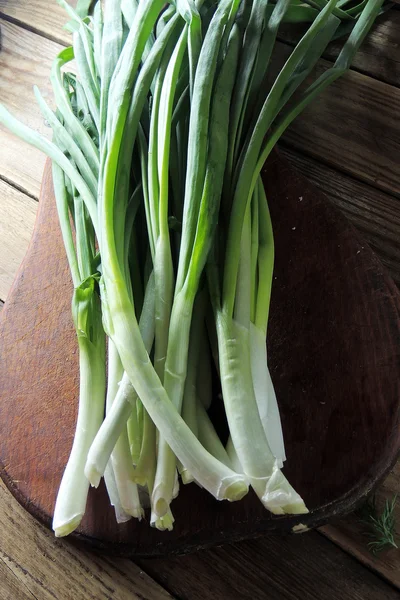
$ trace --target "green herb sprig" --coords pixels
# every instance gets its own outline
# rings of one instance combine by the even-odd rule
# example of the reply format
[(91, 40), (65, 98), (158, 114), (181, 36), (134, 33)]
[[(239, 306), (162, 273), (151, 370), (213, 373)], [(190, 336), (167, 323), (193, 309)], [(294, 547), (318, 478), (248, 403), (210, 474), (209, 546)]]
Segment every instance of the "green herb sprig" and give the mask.
[(391, 499), (387, 499), (382, 511), (380, 513), (377, 504), (376, 494), (367, 499), (357, 512), (358, 519), (369, 529), (364, 534), (371, 539), (368, 543), (368, 547), (374, 556), (388, 547), (398, 548), (395, 537), (396, 522), (394, 513), (397, 500), (397, 494)]

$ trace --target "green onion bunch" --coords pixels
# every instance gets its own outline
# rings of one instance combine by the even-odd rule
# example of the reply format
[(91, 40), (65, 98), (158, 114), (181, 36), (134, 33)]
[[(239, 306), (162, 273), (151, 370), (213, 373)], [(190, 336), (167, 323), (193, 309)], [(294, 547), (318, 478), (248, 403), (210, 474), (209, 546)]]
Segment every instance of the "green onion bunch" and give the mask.
[[(73, 281), (72, 313), (79, 351), (80, 371), (79, 409), (74, 441), (57, 496), (53, 525), (57, 537), (69, 534), (78, 526), (84, 514), (89, 488), (104, 479), (118, 522), (143, 517), (148, 507), (150, 524), (161, 530), (173, 528), (173, 501), (181, 483), (195, 482), (219, 500), (238, 501), (252, 488), (265, 507), (274, 515), (307, 513), (305, 503), (281, 472), (286, 458), (278, 405), (268, 367), (266, 342), (274, 258), (272, 225), (260, 171), (277, 141), (293, 120), (316, 96), (349, 68), (352, 58), (382, 8), (382, 0), (183, 0), (108, 0), (96, 3), (89, 14), (88, 2), (79, 2), (76, 9), (60, 0), (68, 14), (73, 43), (55, 58), (51, 73), (56, 108), (53, 112), (36, 88), (37, 102), (54, 135), (51, 142), (17, 121), (4, 107), (0, 107), (0, 122), (51, 157), (55, 195), (64, 243)], [(291, 23), (302, 24), (301, 36), (276, 76), (274, 70), (278, 31)], [(313, 69), (330, 41), (341, 33), (345, 38), (335, 63), (318, 77)], [(211, 420), (210, 404), (222, 397), (228, 433)]]

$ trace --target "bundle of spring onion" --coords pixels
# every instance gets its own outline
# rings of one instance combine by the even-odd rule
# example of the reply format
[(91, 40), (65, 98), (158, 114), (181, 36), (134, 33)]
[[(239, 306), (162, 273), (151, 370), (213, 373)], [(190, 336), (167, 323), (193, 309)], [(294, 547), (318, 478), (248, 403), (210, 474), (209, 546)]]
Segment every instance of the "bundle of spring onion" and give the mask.
[[(304, 502), (282, 473), (285, 452), (277, 402), (267, 364), (266, 339), (274, 257), (272, 227), (260, 172), (268, 155), (286, 128), (311, 100), (348, 69), (352, 58), (382, 8), (382, 0), (177, 0), (106, 0), (104, 8), (98, 1), (89, 16), (86, 2), (78, 2), (77, 10), (60, 0), (67, 11), (74, 44), (56, 56), (51, 75), (57, 109), (53, 112), (35, 88), (38, 104), (53, 133), (52, 143), (19, 122), (0, 106), (0, 122), (52, 158), (54, 189), (64, 243), (74, 286), (72, 308), (80, 359), (80, 396), (75, 438), (56, 501), (53, 525), (57, 537), (67, 535), (78, 526), (84, 514), (89, 487), (104, 479), (118, 522), (144, 516), (143, 506), (151, 506), (150, 524), (162, 530), (173, 527), (171, 503), (178, 492), (179, 482), (196, 482), (219, 500), (239, 501), (252, 488), (266, 508), (274, 514), (298, 514), (308, 512)], [(277, 76), (270, 76), (282, 24), (303, 22), (302, 34)], [(229, 435), (220, 437), (209, 414), (212, 371), (219, 375)], [(312, 74), (318, 60), (334, 36), (344, 40), (337, 61), (321, 75)], [(74, 58), (78, 76), (66, 67)]]

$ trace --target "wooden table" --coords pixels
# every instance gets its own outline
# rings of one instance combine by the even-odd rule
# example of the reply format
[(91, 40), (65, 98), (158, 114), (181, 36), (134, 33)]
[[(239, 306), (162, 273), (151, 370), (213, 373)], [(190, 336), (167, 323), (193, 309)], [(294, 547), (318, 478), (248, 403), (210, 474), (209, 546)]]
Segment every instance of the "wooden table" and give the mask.
[[(391, 549), (374, 558), (368, 551), (362, 528), (354, 515), (316, 531), (299, 536), (263, 538), (181, 557), (136, 561), (98, 556), (72, 545), (66, 540), (59, 540), (27, 514), (1, 483), (0, 493), (0, 599), (74, 600), (135, 598), (157, 600), (171, 597), (191, 600), (214, 598), (219, 600), (242, 599), (294, 600), (299, 599), (389, 600), (400, 597), (400, 550)], [(324, 191), (360, 230), (399, 284), (400, 274), (400, 11), (395, 9), (380, 19), (355, 60), (353, 70), (326, 93), (288, 131), (280, 148), (296, 167)], [(65, 18), (62, 10), (51, 0), (0, 0), (1, 34), (0, 69), (0, 100), (30, 126), (49, 136), (50, 132), (41, 118), (33, 97), (32, 85), (37, 84), (45, 96), (51, 97), (48, 75), (52, 59), (62, 46), (68, 44), (69, 36), (62, 28)], [(0, 128), (0, 302), (5, 301), (14, 276), (26, 250), (33, 228), (44, 161), (44, 157)], [(399, 463), (377, 492), (380, 503), (400, 490), (400, 467)], [(321, 69), (335, 54), (334, 46), (321, 62)], [(395, 513), (400, 535), (400, 506), (399, 502)]]

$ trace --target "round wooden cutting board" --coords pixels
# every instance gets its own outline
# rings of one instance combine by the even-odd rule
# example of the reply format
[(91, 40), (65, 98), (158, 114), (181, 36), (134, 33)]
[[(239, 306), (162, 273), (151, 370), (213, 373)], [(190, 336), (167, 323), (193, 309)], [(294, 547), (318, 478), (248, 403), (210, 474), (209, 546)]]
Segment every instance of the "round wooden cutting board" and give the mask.
[[(311, 528), (350, 510), (371, 490), (395, 461), (400, 445), (400, 297), (396, 287), (368, 245), (321, 193), (275, 154), (267, 166), (265, 181), (275, 233), (276, 257), (268, 344), (271, 372), (280, 405), (287, 452), (286, 475), (308, 504), (311, 513), (300, 518), (272, 517), (251, 493), (239, 503), (218, 502), (194, 484), (183, 486), (172, 507), (176, 520), (173, 532), (158, 532), (145, 521), (117, 525), (103, 488), (90, 491), (86, 516), (74, 537), (114, 553), (146, 556), (188, 551), (216, 543), (233, 541), (273, 531), (290, 531), (299, 523)], [(70, 309), (72, 286), (60, 235), (48, 162), (44, 173), (39, 212), (31, 244), (0, 317), (0, 473), (10, 490), (27, 510), (50, 526), (57, 490), (73, 439), (78, 389), (77, 351)]]

